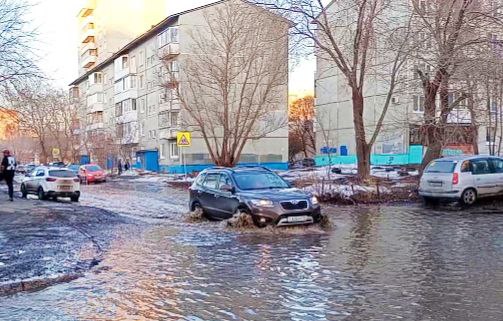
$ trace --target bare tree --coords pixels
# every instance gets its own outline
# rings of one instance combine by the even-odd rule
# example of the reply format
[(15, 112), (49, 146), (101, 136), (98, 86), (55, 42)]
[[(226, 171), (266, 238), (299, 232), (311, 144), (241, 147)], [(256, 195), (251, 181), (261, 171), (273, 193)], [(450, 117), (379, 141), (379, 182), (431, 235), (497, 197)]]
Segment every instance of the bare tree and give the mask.
[(7, 97), (11, 107), (18, 115), (20, 131), (29, 137), (36, 139), (40, 149), (42, 162), (46, 162), (52, 159), (52, 149), (60, 149), (61, 160), (75, 161), (77, 143), (74, 136), (72, 124), (78, 116), (75, 105), (70, 104), (66, 94), (61, 90), (55, 89), (45, 82), (37, 81), (33, 81), (28, 83), (21, 87), (16, 85), (15, 90), (8, 91)]
[(172, 57), (163, 57), (168, 71), (163, 87), (175, 91), (186, 117), (184, 126), (201, 135), (215, 164), (223, 166), (232, 166), (237, 163), (247, 142), (251, 139), (261, 138), (282, 128), (286, 127), (288, 63), (288, 34), (289, 22), (284, 19), (256, 6), (237, 0), (230, 0), (212, 8), (204, 16), (204, 25), (195, 28), (191, 34), (192, 46), (189, 54), (179, 58), (180, 72), (173, 70)]
[[(292, 35), (309, 46), (314, 45), (318, 59), (324, 60), (333, 65), (346, 81), (352, 108), (359, 176), (365, 180), (370, 174), (370, 156), (372, 148), (382, 127), (398, 82), (398, 75), (404, 66), (407, 57), (411, 49), (408, 42), (410, 17), (402, 4), (387, 0), (337, 0), (328, 2), (321, 0), (295, 0), (289, 1), (267, 0), (258, 2), (280, 12), (294, 21), (296, 25)], [(373, 132), (368, 134), (369, 127), (364, 118), (366, 90), (371, 80), (382, 82), (384, 100), (382, 104), (380, 116), (375, 124), (372, 124)]]
[(34, 57), (32, 47), (35, 35), (33, 31), (29, 29), (28, 23), (26, 16), (32, 6), (24, 1), (12, 0), (0, 0), (0, 88), (12, 88), (13, 85), (17, 85), (28, 78), (37, 77), (41, 75), (33, 60)]
[[(480, 69), (481, 59), (490, 48), (490, 32), (500, 32), (501, 26), (500, 4), (489, 1), (463, 0), (421, 1), (413, 0), (414, 24), (416, 33), (425, 35), (425, 41), (430, 44), (425, 50), (418, 52), (417, 58), (427, 62), (432, 69), (428, 72), (418, 69), (424, 96), (424, 122), (422, 129), (424, 139), (427, 149), (422, 164), (422, 169), (433, 159), (438, 158), (447, 141), (446, 129), (452, 127), (448, 122), (450, 113), (472, 94), (465, 89), (458, 90), (460, 75), (473, 74), (475, 70)], [(457, 90), (459, 94), (456, 99), (450, 99), (450, 94)], [(479, 90), (486, 86), (477, 86)]]
[(305, 96), (307, 97), (300, 98), (292, 102), (289, 109), (289, 148), (291, 161), (297, 154), (302, 153), (304, 158), (312, 157), (316, 152), (316, 139), (314, 129), (314, 96)]

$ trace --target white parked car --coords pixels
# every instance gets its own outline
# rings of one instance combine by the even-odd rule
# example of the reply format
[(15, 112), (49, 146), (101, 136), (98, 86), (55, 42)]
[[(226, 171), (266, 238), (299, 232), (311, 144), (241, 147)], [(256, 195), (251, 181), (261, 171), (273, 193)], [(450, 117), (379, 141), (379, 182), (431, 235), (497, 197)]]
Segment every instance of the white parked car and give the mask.
[(503, 195), (503, 158), (491, 156), (482, 156), (460, 156), (443, 158), (432, 161), (426, 168), (420, 181), (419, 193), (426, 202), (437, 199), (444, 199), (460, 201), (462, 204), (469, 205), (475, 203), (478, 198), (493, 196)]
[(78, 202), (80, 197), (80, 179), (73, 171), (63, 168), (37, 167), (23, 181), (21, 185), (21, 192), (23, 197), (26, 198), (28, 194), (37, 194), (40, 200), (45, 200), (49, 198), (68, 197), (74, 202)]

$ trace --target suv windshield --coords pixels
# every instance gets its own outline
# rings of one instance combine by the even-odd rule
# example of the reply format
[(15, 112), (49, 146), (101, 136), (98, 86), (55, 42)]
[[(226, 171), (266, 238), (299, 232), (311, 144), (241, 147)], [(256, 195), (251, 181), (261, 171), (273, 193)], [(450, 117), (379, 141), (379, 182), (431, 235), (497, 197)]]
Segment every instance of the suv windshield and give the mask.
[(275, 174), (270, 172), (244, 172), (240, 173), (235, 173), (234, 178), (238, 187), (242, 190), (270, 189), (281, 188), (288, 188), (289, 186), (282, 178)]
[(451, 173), (453, 172), (456, 165), (456, 163), (452, 161), (433, 161), (428, 167), (426, 170), (427, 173)]
[(67, 177), (65, 178), (75, 177), (75, 175), (72, 171), (66, 170), (50, 170), (49, 172), (49, 176), (54, 177)]
[(93, 172), (100, 171), (101, 169), (100, 167), (96, 165), (91, 165), (93, 166), (86, 166), (85, 169), (91, 172)]

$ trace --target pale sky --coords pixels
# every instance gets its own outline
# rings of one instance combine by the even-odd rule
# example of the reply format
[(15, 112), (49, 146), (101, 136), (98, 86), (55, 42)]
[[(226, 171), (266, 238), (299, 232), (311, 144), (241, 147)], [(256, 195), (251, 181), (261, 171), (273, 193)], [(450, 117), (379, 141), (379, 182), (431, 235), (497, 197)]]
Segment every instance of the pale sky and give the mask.
[[(31, 16), (32, 24), (38, 31), (38, 41), (36, 54), (40, 57), (40, 65), (44, 71), (53, 79), (56, 86), (64, 88), (77, 77), (77, 30), (76, 17), (81, 1), (77, 0), (29, 0), (35, 3)], [(313, 91), (315, 63), (314, 59), (304, 61), (298, 65), (291, 71), (290, 78), (290, 93)], [(171, 14), (212, 2), (212, 0), (167, 0), (169, 9), (167, 14)]]

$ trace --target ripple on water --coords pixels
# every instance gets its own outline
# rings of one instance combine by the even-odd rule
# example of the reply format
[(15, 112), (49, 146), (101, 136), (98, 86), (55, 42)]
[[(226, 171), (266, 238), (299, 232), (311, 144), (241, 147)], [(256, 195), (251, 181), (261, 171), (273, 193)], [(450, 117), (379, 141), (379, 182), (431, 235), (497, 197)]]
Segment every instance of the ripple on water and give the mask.
[(26, 293), (2, 299), (0, 318), (59, 320), (122, 320), (126, 319), (159, 320), (410, 320), (502, 321), (503, 317), (501, 306), (503, 276), (503, 216), (460, 214), (456, 212), (437, 212), (433, 215), (418, 207), (360, 207), (328, 209), (337, 227), (327, 231), (308, 228), (265, 230), (258, 229), (240, 230), (223, 228), (217, 223), (187, 224), (183, 226), (158, 226), (141, 235), (131, 235), (112, 245), (100, 268), (81, 279), (34, 293)]

